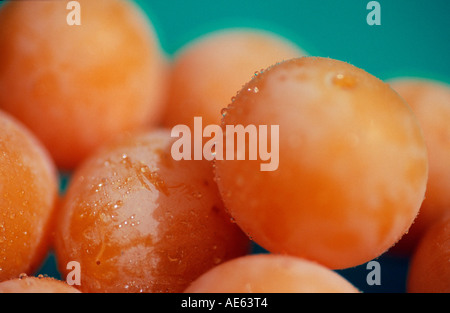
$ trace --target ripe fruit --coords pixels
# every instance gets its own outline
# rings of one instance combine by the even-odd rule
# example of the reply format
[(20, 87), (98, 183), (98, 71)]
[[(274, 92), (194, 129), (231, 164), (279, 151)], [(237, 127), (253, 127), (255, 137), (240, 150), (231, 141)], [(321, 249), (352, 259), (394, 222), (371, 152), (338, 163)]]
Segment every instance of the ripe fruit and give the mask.
[(191, 284), (185, 291), (187, 293), (355, 293), (359, 291), (350, 283), (336, 273), (320, 265), (310, 261), (294, 257), (271, 254), (261, 254), (257, 255), (251, 255), (234, 259), (217, 266), (204, 274)]
[(44, 258), (49, 244), (50, 224), (53, 217), (54, 206), (57, 195), (57, 181), (55, 168), (47, 153), (42, 146), (26, 128), (10, 116), (0, 112), (0, 281), (16, 277), (22, 273), (31, 274)]
[(421, 239), (412, 257), (409, 270), (407, 289), (408, 292), (417, 293), (450, 293), (450, 215), (446, 215), (430, 226), (425, 234)]
[[(333, 269), (347, 268), (364, 263), (380, 255), (398, 241), (411, 225), (423, 200), (427, 178), (427, 153), (420, 126), (408, 106), (388, 85), (364, 71), (341, 61), (324, 58), (303, 57), (278, 64), (258, 75), (245, 85), (227, 109), (222, 124), (223, 129), (228, 125), (279, 125), (279, 140), (269, 140), (268, 147), (279, 146), (279, 168), (273, 171), (260, 171), (260, 164), (263, 160), (259, 157), (255, 160), (216, 160), (216, 179), (226, 207), (239, 226), (260, 245), (271, 252), (288, 254), (313, 260)], [(250, 147), (246, 144), (246, 154)]]
[(211, 163), (204, 161), (174, 161), (170, 154), (172, 139), (167, 131), (156, 131), (137, 136), (127, 136), (106, 147), (88, 159), (76, 172), (70, 184), (62, 206), (56, 236), (56, 250), (60, 271), (67, 275), (66, 264), (72, 260), (80, 263), (82, 282), (80, 288), (83, 292), (181, 292), (193, 280), (210, 268), (224, 261), (247, 253), (249, 240), (231, 220), (225, 211), (213, 178)]
[(418, 216), (410, 230), (394, 248), (394, 252), (399, 252), (405, 254), (411, 254), (422, 236), (432, 224), (446, 214), (450, 212), (450, 199), (449, 195), (450, 185), (450, 93), (450, 87), (446, 84), (434, 81), (417, 78), (399, 78), (390, 82), (391, 87), (401, 95), (411, 107), (419, 122), (422, 128), (428, 151), (429, 167), (429, 174), (425, 196)]
[(203, 125), (220, 124), (221, 110), (227, 106), (232, 96), (253, 76), (255, 72), (284, 60), (305, 55), (302, 51), (292, 43), (275, 34), (251, 29), (229, 29), (211, 33), (193, 42), (176, 55), (172, 72), (167, 109), (164, 120), (164, 125), (170, 127), (180, 124), (192, 126), (194, 117), (203, 117)]
[(144, 16), (130, 1), (108, 0), (87, 1), (80, 0), (81, 25), (68, 26), (66, 19), (70, 11), (66, 9), (67, 1), (10, 1), (0, 8), (0, 108), (9, 112), (31, 129), (51, 153), (58, 167), (70, 170), (106, 140), (113, 138), (122, 131), (135, 131), (159, 122), (165, 88), (165, 67), (157, 39), (149, 22)]

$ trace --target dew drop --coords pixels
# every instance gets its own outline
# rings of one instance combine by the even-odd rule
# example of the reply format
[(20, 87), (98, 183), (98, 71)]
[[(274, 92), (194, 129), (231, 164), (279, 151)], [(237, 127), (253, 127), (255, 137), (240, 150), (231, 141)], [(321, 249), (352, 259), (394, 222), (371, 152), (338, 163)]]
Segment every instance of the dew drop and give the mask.
[[(227, 114), (228, 110), (227, 108), (223, 108), (221, 111), (222, 118), (223, 116), (224, 118)], [(234, 98), (233, 96), (232, 101), (234, 101), (233, 97)]]

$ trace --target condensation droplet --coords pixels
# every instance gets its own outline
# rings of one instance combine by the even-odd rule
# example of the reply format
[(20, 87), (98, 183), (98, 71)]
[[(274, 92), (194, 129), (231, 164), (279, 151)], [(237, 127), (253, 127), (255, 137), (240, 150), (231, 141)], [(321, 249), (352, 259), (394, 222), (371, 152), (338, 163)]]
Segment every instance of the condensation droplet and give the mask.
[(26, 273), (23, 273), (19, 274), (19, 279), (22, 279), (28, 277)]
[[(227, 114), (228, 110), (227, 108), (223, 108), (221, 111), (221, 114), (224, 118)], [(233, 97), (234, 98), (233, 96), (232, 101), (234, 101)]]

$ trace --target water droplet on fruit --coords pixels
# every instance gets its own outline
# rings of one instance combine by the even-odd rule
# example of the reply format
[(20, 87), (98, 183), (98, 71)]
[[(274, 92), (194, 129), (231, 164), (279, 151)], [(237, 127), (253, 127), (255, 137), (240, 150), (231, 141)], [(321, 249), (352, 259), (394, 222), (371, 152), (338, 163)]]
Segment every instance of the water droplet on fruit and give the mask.
[(121, 205), (122, 207), (123, 201), (119, 200), (114, 204), (113, 208), (116, 209), (120, 207)]
[[(222, 118), (223, 116), (224, 118), (227, 114), (228, 110), (227, 108), (223, 108), (221, 111)], [(234, 101), (233, 98), (234, 98), (233, 96), (232, 101)]]

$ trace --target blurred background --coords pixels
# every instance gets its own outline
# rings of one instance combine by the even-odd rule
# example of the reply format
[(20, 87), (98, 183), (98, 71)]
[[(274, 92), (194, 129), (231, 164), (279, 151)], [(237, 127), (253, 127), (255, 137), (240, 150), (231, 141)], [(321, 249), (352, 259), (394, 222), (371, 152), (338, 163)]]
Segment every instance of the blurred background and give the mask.
[(213, 1), (201, 0), (190, 1), (173, 0), (169, 1), (135, 0), (147, 14), (156, 28), (163, 48), (169, 55), (173, 55), (181, 47), (202, 34), (218, 29), (230, 27), (253, 27), (273, 31), (293, 41), (311, 55), (334, 58), (351, 63), (382, 79), (400, 76), (425, 76), (450, 82), (450, 20), (448, 16), (450, 9), (450, 0), (412, 0), (378, 1), (381, 8), (381, 25), (369, 26), (366, 21), (367, 15), (372, 11), (365, 9), (370, 0), (320, 0), (217, 0)]
[[(248, 27), (272, 31), (296, 43), (309, 55), (327, 57), (342, 60), (361, 68), (383, 80), (403, 76), (414, 76), (434, 79), (450, 83), (450, 20), (447, 16), (450, 12), (450, 1), (446, 0), (380, 0), (381, 25), (368, 25), (366, 19), (371, 10), (366, 9), (369, 0), (275, 0), (198, 0), (194, 1), (184, 0), (161, 1), (157, 0), (134, 0), (148, 16), (155, 28), (160, 40), (162, 49), (172, 58), (181, 47), (200, 36), (215, 30), (232, 27)], [(368, 285), (366, 279), (371, 270), (366, 268), (366, 264), (350, 269), (338, 271), (363, 292), (404, 292), (409, 259), (391, 256), (387, 253), (377, 259), (381, 269), (381, 285)], [(51, 253), (39, 273), (59, 278), (54, 257)], [(68, 176), (61, 175), (63, 187), (67, 184)], [(255, 244), (254, 253), (266, 252)]]

